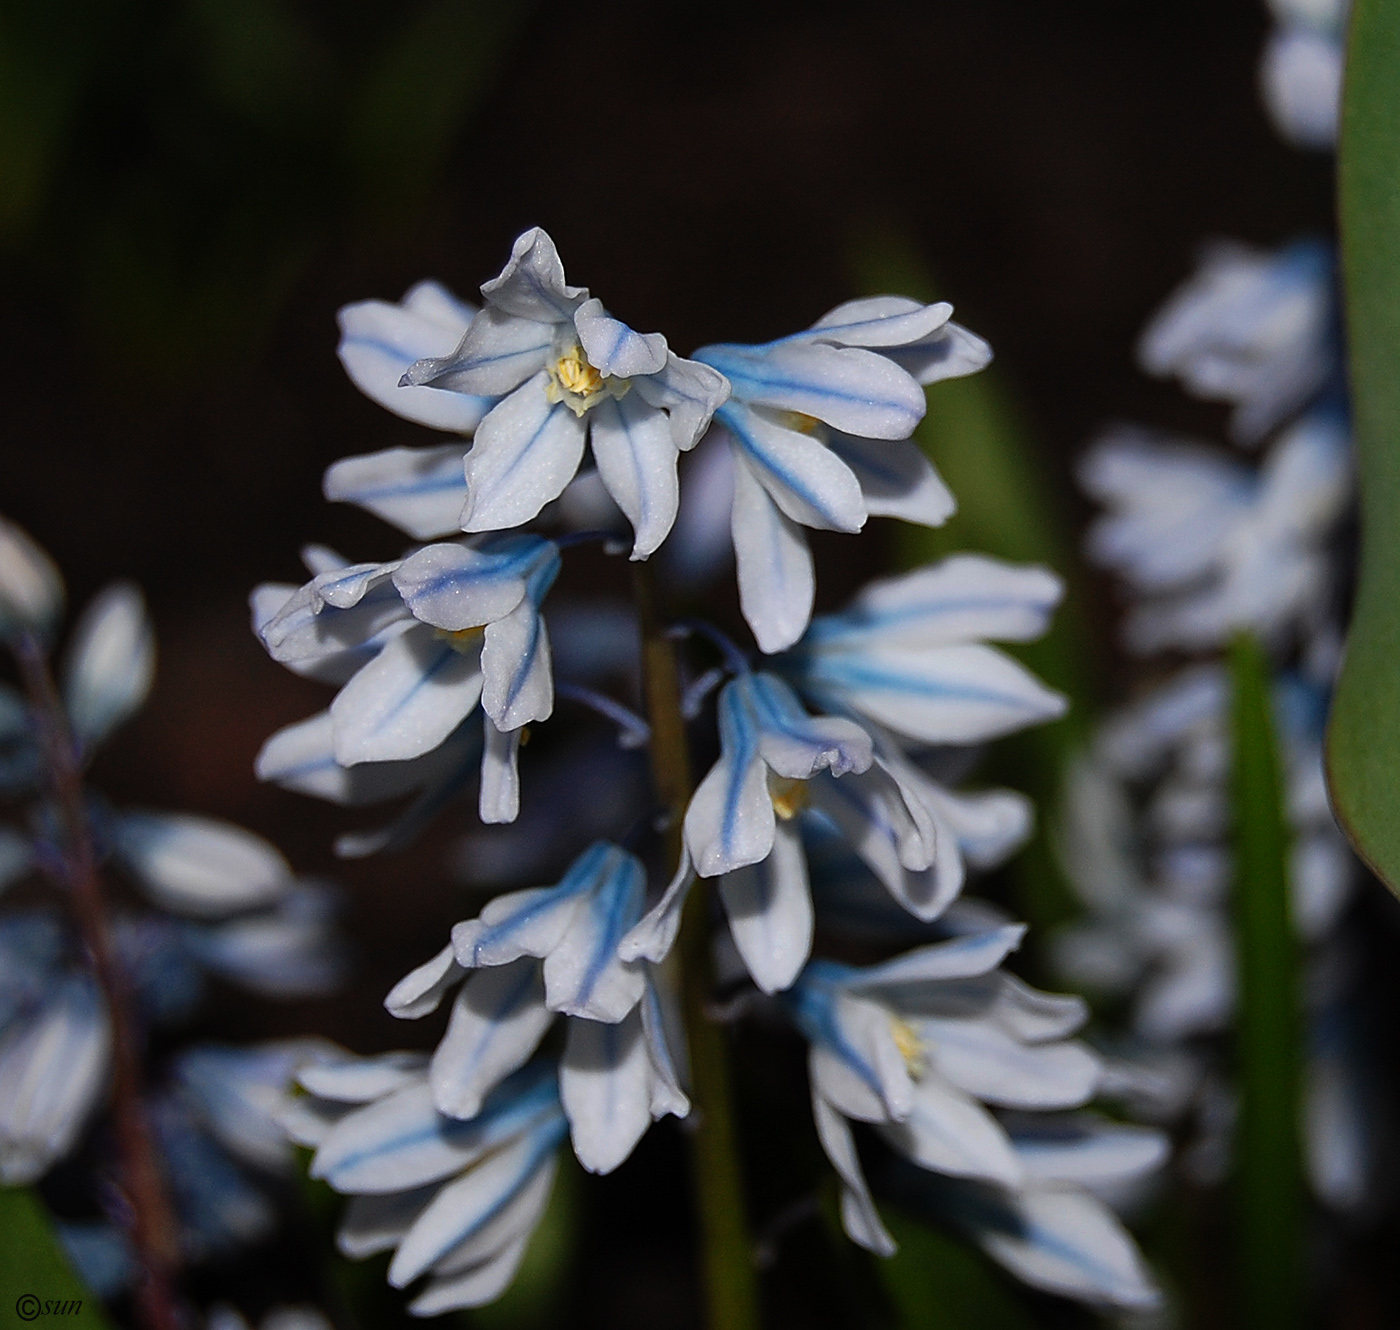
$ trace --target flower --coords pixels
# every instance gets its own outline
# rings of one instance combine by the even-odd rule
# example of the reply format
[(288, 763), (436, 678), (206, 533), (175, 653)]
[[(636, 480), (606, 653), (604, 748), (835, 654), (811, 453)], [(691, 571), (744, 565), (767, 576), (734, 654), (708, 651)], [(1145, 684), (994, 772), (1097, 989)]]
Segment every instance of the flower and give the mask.
[(426, 1073), (411, 1054), (316, 1063), (302, 1070), (298, 1082), (313, 1098), (290, 1104), (284, 1118), (295, 1140), (316, 1148), (310, 1172), (353, 1198), (336, 1237), (341, 1252), (355, 1259), (392, 1249), (389, 1283), (399, 1289), (428, 1274), (428, 1283), (409, 1306), (412, 1313), (425, 1316), (493, 1301), (511, 1282), (548, 1201), (557, 1165), (556, 1148), (567, 1130), (553, 1067), (539, 1061), (498, 1086), (473, 1119), (466, 1121), (442, 1114), (434, 1107)]
[(1319, 629), (1331, 580), (1331, 556), (1326, 542), (1351, 497), (1351, 456), (1346, 424), (1328, 412), (1314, 411), (1287, 428), (1256, 472), (1231, 458), (1195, 445), (1160, 440), (1123, 428), (1102, 438), (1082, 460), (1079, 479), (1087, 491), (1110, 508), (1089, 527), (1090, 557), (1122, 574), (1144, 597), (1130, 609), (1123, 631), (1128, 647), (1142, 654), (1172, 646), (1193, 649), (1222, 645), (1232, 631), (1246, 626), (1275, 641), (1295, 627)]
[[(267, 615), (264, 598), (254, 611), (261, 637), (272, 656), (296, 668), (347, 679), (329, 710), (331, 750), (338, 766), (408, 762), (441, 747), (480, 703), (485, 717), (480, 808), (484, 821), (512, 821), (518, 810), (517, 754), (523, 726), (551, 715), (554, 698), (548, 636), (538, 608), (560, 569), (558, 546), (537, 536), (514, 534), (427, 545), (398, 561), (330, 567), (283, 600), (277, 612)], [(274, 778), (309, 757), (306, 744), (318, 741), (304, 721), (294, 740), (285, 730), (269, 742), (281, 750), (266, 758), (265, 769)], [(301, 776), (351, 803), (363, 796), (353, 785), (304, 771)]]
[(501, 530), (529, 521), (574, 478), (587, 440), (606, 489), (634, 526), (636, 537), (632, 558), (643, 559), (656, 550), (670, 530), (678, 506), (677, 456), (695, 445), (729, 390), (723, 377), (707, 366), (675, 356), (660, 333), (640, 335), (616, 319), (584, 288), (568, 286), (554, 242), (538, 227), (518, 236), (504, 271), (481, 288), (485, 304), (452, 354), (419, 360), (403, 375), (403, 384), (500, 398), (477, 425), (475, 443), (465, 462), (467, 497), (459, 523), (468, 532)]
[(1204, 253), (1198, 272), (1173, 295), (1144, 330), (1138, 346), (1139, 362), (1151, 374), (1176, 376), (1193, 395), (1234, 404), (1230, 430), (1240, 442), (1253, 444), (1316, 394), (1339, 372), (1334, 283), (1335, 258), (1329, 245), (1305, 240), (1271, 253), (1230, 242), (1218, 242)]
[(715, 413), (716, 428), (731, 444), (733, 480), (731, 526), (743, 612), (763, 652), (781, 651), (800, 638), (810, 617), (814, 591), (812, 560), (802, 527), (858, 532), (869, 515), (895, 516), (933, 526), (941, 525), (955, 509), (953, 498), (925, 456), (908, 438), (925, 413), (922, 385), (974, 372), (990, 362), (990, 347), (951, 320), (952, 306), (884, 296), (850, 301), (831, 310), (807, 330), (763, 345), (718, 344), (702, 348), (695, 357), (726, 375), (732, 395)]
[(61, 574), (48, 555), (21, 527), (0, 517), (0, 636), (12, 637), (26, 632), (46, 637), (62, 614), (65, 595)]
[(1270, 33), (1260, 66), (1260, 86), (1266, 106), (1279, 133), (1294, 146), (1324, 150), (1336, 147), (1345, 51), (1345, 32), (1350, 0), (1270, 0), (1278, 26)]
[(886, 1141), (920, 1167), (957, 1177), (981, 1178), (1016, 1189), (1025, 1175), (1007, 1132), (983, 1105), (1032, 1109), (1077, 1107), (1098, 1089), (1102, 1064), (1084, 1045), (1064, 1039), (1088, 1014), (1081, 1000), (1038, 993), (997, 968), (1025, 934), (1022, 926), (1005, 926), (918, 948), (883, 964), (861, 968), (820, 961), (810, 963), (783, 1001), (810, 1044), (809, 1067), (814, 1117), (820, 1139), (843, 1183), (842, 1217), (850, 1238), (886, 1256), (895, 1248), (874, 1207), (847, 1119), (876, 1123)]
[(530, 1058), (558, 1012), (569, 1017), (565, 1049), (559, 1069), (559, 1091), (579, 1160), (592, 1172), (607, 1172), (623, 1163), (654, 1117), (689, 1112), (668, 1045), (670, 993), (644, 963), (620, 959), (618, 942), (642, 914), (646, 872), (634, 856), (601, 840), (578, 857), (557, 885), (509, 893), (491, 900), (478, 918), (454, 926), (451, 945), (402, 980), (386, 998), (386, 1007), (397, 1016), (416, 1019), (434, 1010), (449, 991), (460, 984), (449, 1025), (428, 1069), (434, 1103), (440, 1111), (465, 1120), (475, 1116), (495, 1085)]

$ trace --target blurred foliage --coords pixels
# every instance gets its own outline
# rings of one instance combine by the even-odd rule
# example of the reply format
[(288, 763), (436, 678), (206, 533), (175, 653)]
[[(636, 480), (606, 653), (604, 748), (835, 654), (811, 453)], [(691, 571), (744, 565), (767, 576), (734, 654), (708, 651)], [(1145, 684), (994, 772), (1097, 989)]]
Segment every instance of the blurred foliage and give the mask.
[(28, 1188), (0, 1188), (0, 1313), (9, 1325), (35, 1319), (23, 1313), (16, 1304), (26, 1295), (41, 1301), (80, 1301), (80, 1312), (63, 1316), (63, 1324), (83, 1330), (110, 1330), (110, 1323), (99, 1300), (93, 1297), (73, 1270), (55, 1237), (48, 1211), (36, 1194)]
[[(1038, 642), (1009, 645), (1008, 649), (1071, 701), (1067, 717), (996, 743), (982, 774), (1029, 794), (1043, 815), (1034, 839), (1009, 866), (1016, 906), (1039, 933), (1078, 910), (1051, 849), (1048, 836), (1066, 762), (1086, 738), (1100, 688), (1094, 672), (1083, 573), (1076, 551), (1065, 480), (1035, 441), (996, 365), (977, 374), (932, 385), (927, 393), (928, 412), (914, 436), (957, 497), (958, 510), (943, 527), (934, 529), (898, 524), (898, 563), (907, 568), (963, 550), (975, 550), (1012, 561), (1046, 564), (1066, 582), (1066, 596), (1048, 633)], [(897, 230), (879, 229), (860, 239), (854, 264), (860, 290), (869, 293), (897, 293), (928, 301), (942, 296), (926, 262)]]
[(1285, 823), (1284, 792), (1272, 711), (1269, 665), (1255, 639), (1242, 634), (1231, 646), (1232, 730), (1233, 901), (1239, 980), (1239, 1009), (1235, 1054), (1240, 1099), (1235, 1185), (1238, 1229), (1240, 1325), (1278, 1330), (1302, 1323), (1303, 1193), (1300, 1126), (1301, 1042), (1298, 945), (1290, 917), (1289, 834)]
[(1400, 546), (1394, 535), (1400, 528), (1400, 354), (1400, 195), (1395, 168), (1400, 158), (1400, 0), (1357, 0), (1352, 17), (1339, 161), (1341, 237), (1362, 513), (1362, 545), (1358, 592), (1342, 671), (1331, 715), (1328, 760), (1334, 805), (1358, 852), (1393, 891), (1400, 893), (1400, 674)]
[(471, 115), (507, 63), (507, 51), (530, 11), (529, 0), (426, 0), (387, 7), (362, 0), (313, 10), (286, 0), (73, 0), (56, 24), (53, 7), (34, 0), (8, 0), (0, 9), (0, 252), (22, 271), (39, 272), (68, 292), (99, 341), (173, 380), (185, 369), (254, 351), (314, 255), (335, 236), (373, 229), (422, 207)]

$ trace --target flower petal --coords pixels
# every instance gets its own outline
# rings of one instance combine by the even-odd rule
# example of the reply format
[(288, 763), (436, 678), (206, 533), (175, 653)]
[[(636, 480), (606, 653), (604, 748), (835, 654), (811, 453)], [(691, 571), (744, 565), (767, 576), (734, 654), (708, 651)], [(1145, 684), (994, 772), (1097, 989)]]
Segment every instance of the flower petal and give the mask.
[(61, 574), (49, 555), (17, 524), (0, 517), (0, 636), (24, 631), (46, 636), (61, 615), (65, 597)]
[(999, 927), (923, 946), (881, 964), (852, 971), (844, 981), (844, 987), (855, 993), (869, 992), (981, 975), (993, 970), (1013, 950), (1019, 946), (1026, 933), (1026, 926), (1017, 924)]
[[(379, 516), (417, 539), (431, 539), (459, 530), (459, 516), (467, 494), (463, 468), (464, 447), (460, 444), (430, 448), (391, 448), (375, 453), (344, 458), (330, 465), (323, 478), (323, 493), (328, 501), (351, 503)], [(443, 400), (452, 400), (453, 394), (436, 394)]]
[(870, 515), (892, 517), (932, 527), (940, 526), (956, 511), (956, 500), (936, 470), (917, 444), (909, 440), (869, 440), (832, 430), (827, 440), (828, 449), (847, 466), (859, 483), (865, 511)]
[(810, 619), (815, 587), (812, 557), (802, 528), (778, 508), (736, 445), (731, 533), (737, 564), (737, 576), (743, 615), (762, 651), (772, 654), (790, 647), (802, 636)]
[(412, 971), (394, 986), (383, 1002), (390, 1014), (402, 1019), (417, 1019), (436, 1010), (442, 999), (468, 972), (457, 962), (453, 947), (449, 944), (427, 962)]
[(810, 954), (813, 930), (813, 908), (807, 879), (806, 862), (796, 819), (778, 823), (772, 852), (762, 861), (721, 875), (719, 888), (735, 943), (751, 976), (761, 990), (768, 994), (790, 987)]
[(867, 770), (873, 759), (873, 741), (860, 725), (838, 716), (810, 716), (789, 685), (775, 675), (760, 672), (734, 680), (726, 689), (743, 700), (757, 724), (759, 750), (766, 764), (779, 776), (804, 780), (825, 769), (835, 776)]
[(892, 1256), (898, 1247), (883, 1225), (866, 1183), (850, 1128), (844, 1117), (828, 1104), (814, 1089), (812, 1099), (814, 1121), (824, 1151), (841, 1178), (843, 1190), (841, 1207), (843, 1226), (848, 1236), (859, 1245), (882, 1256)]
[(670, 951), (679, 930), (684, 904), (697, 877), (687, 847), (683, 845), (677, 870), (662, 896), (640, 921), (630, 929), (619, 944), (618, 955), (624, 961), (647, 960), (659, 964)]
[(898, 347), (925, 339), (946, 324), (952, 313), (952, 306), (946, 302), (926, 304), (907, 297), (886, 295), (852, 299), (827, 312), (805, 332), (789, 340), (828, 340), (837, 345), (882, 348)]
[(757, 478), (783, 512), (795, 522), (818, 529), (857, 532), (864, 526), (867, 513), (859, 481), (839, 456), (812, 434), (793, 427), (771, 414), (732, 400), (716, 413)]
[(920, 341), (884, 350), (887, 356), (924, 386), (977, 372), (986, 367), (993, 358), (992, 348), (985, 340), (955, 322), (949, 321), (939, 331)]
[(634, 1010), (618, 1024), (580, 1019), (571, 1019), (560, 1077), (561, 1100), (568, 1115), (575, 1153), (585, 1168), (592, 1173), (608, 1173), (624, 1162), (651, 1123), (650, 1064), (640, 1014)]
[(574, 315), (574, 325), (589, 363), (604, 376), (628, 379), (636, 376), (656, 374), (665, 368), (668, 354), (666, 339), (661, 333), (640, 334), (607, 313), (601, 301), (593, 297), (580, 305)]
[(992, 1115), (972, 1098), (937, 1075), (925, 1071), (916, 1084), (912, 1110), (903, 1123), (885, 1125), (880, 1132), (895, 1148), (922, 1167), (952, 1176), (983, 1178), (1015, 1188), (1022, 1180), (1021, 1165), (1005, 1130)]
[(548, 377), (542, 370), (494, 407), (479, 426), (474, 445), (465, 462), (468, 497), (459, 521), (464, 530), (476, 532), (511, 528), (533, 519), (545, 504), (560, 495), (577, 470), (584, 448), (586, 425), (565, 403), (551, 404), (546, 393)]
[(872, 438), (892, 439), (907, 438), (923, 417), (926, 407), (923, 391), (912, 377), (884, 355), (857, 347), (840, 347), (817, 341), (784, 341), (761, 347), (730, 345), (704, 347), (695, 356), (729, 378), (734, 400), (810, 416), (849, 433)]
[[(484, 686), (482, 701), (485, 712), (501, 729), (515, 731), (528, 722), (547, 719), (553, 712), (554, 696), (550, 644), (546, 625), (534, 598), (527, 598), (508, 615), (486, 627), (481, 657)], [(556, 554), (553, 565), (557, 569), (558, 559)]]
[(551, 237), (542, 228), (534, 227), (521, 234), (513, 244), (511, 257), (499, 276), (483, 284), (481, 291), (489, 304), (521, 318), (552, 322), (568, 320), (589, 296), (586, 288), (568, 286), (565, 282), (563, 266)]
[(721, 694), (718, 709), (722, 756), (697, 788), (686, 811), (684, 827), (686, 845), (699, 877), (711, 877), (765, 859), (773, 846), (775, 814), (767, 783), (767, 768), (759, 752), (759, 735), (753, 715), (732, 682)]
[(633, 381), (633, 390), (650, 405), (666, 411), (673, 441), (678, 450), (687, 451), (696, 445), (708, 427), (715, 412), (729, 397), (730, 386), (724, 376), (707, 365), (679, 357), (668, 350), (665, 367), (658, 373), (640, 377)]
[(393, 639), (340, 692), (331, 705), (336, 760), (345, 767), (368, 761), (404, 760), (420, 756), (443, 742), (475, 707), (480, 698), (483, 680), (478, 660), (436, 637), (427, 626), (417, 626)]
[(154, 678), (155, 643), (141, 591), (134, 584), (118, 582), (106, 588), (88, 605), (75, 627), (65, 660), (63, 699), (76, 737), (85, 748), (93, 747), (144, 703)]
[(123, 813), (113, 818), (114, 849), (124, 867), (132, 873), (155, 902), (178, 913), (202, 916), (218, 916), (274, 901), (288, 890), (294, 878), (289, 864), (270, 843), (250, 831), (224, 821), (191, 814)]
[(447, 356), (458, 345), (476, 311), (434, 282), (422, 282), (411, 289), (399, 305), (373, 299), (343, 306), (337, 315), (341, 334), (337, 354), (353, 383), (374, 401), (406, 419), (438, 429), (470, 433), (490, 405), (488, 399), (460, 394), (449, 395), (412, 387), (400, 387), (401, 378), (414, 362), (426, 357)]
[(589, 439), (600, 475), (609, 493), (634, 527), (635, 537), (632, 559), (644, 559), (654, 552), (669, 535), (679, 507), (678, 454), (665, 413), (648, 405), (638, 394), (630, 393), (620, 400), (608, 398), (593, 410)]
[(544, 368), (549, 356), (554, 334), (553, 323), (515, 317), (490, 306), (478, 314), (454, 350), (441, 357), (420, 359), (406, 368), (400, 383), (406, 388), (419, 385), (434, 391), (467, 396), (489, 409), (491, 405)]
[(917, 1029), (933, 1066), (946, 1081), (983, 1101), (1009, 1107), (1045, 1109), (1075, 1107), (1085, 1103), (1097, 1090), (1101, 1072), (1101, 1062), (1081, 1043), (1065, 1041), (1028, 1047), (993, 1023), (985, 1021), (929, 1018), (917, 1021)]
[(478, 812), (482, 822), (488, 826), (513, 823), (519, 814), (520, 792), (518, 757), (523, 730), (517, 729), (506, 732), (499, 729), (489, 715), (483, 715), (483, 742)]

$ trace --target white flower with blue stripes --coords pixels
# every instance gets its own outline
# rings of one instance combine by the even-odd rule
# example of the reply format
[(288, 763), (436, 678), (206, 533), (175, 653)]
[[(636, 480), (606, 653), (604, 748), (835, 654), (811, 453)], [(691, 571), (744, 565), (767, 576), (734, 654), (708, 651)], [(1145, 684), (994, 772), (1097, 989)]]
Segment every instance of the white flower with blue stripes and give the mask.
[[(276, 612), (261, 618), (260, 636), (272, 656), (298, 670), (346, 682), (329, 708), (331, 752), (337, 765), (350, 769), (364, 763), (406, 763), (430, 753), (448, 741), (480, 703), (485, 718), (480, 806), (484, 821), (511, 821), (518, 811), (517, 753), (523, 726), (550, 716), (554, 705), (548, 634), (539, 609), (560, 568), (558, 546), (537, 536), (511, 534), (424, 546), (397, 561), (330, 567), (286, 598)], [(282, 750), (267, 761), (270, 776), (314, 762), (310, 748), (322, 735), (304, 724), (293, 739), (285, 730), (270, 742)], [(338, 785), (323, 771), (315, 778), (350, 802), (359, 797), (350, 784)]]
[(1334, 286), (1335, 255), (1329, 245), (1304, 240), (1271, 253), (1223, 241), (1205, 252), (1198, 272), (1173, 295), (1145, 329), (1138, 345), (1138, 360), (1149, 373), (1177, 378), (1192, 395), (1234, 404), (1230, 430), (1241, 443), (1254, 444), (1326, 386), (1341, 368)]
[(884, 1255), (895, 1247), (877, 1212), (857, 1156), (849, 1119), (875, 1124), (891, 1147), (925, 1169), (955, 1177), (980, 1179), (1017, 1189), (1026, 1174), (1007, 1131), (987, 1107), (1042, 1110), (1080, 1106), (1097, 1093), (1102, 1071), (1100, 1060), (1081, 1043), (1066, 1039), (1088, 1015), (1082, 1000), (1039, 993), (998, 968), (1008, 953), (1021, 943), (1024, 927), (1006, 926), (921, 947), (880, 965), (861, 968), (817, 960), (808, 965), (783, 1000), (810, 1044), (809, 1067), (814, 1117), (822, 1144), (842, 1180), (842, 1221), (852, 1240)]
[(812, 559), (802, 527), (857, 533), (870, 515), (892, 516), (937, 527), (956, 507), (952, 496), (920, 449), (908, 439), (926, 411), (922, 385), (974, 372), (991, 361), (990, 347), (950, 319), (952, 306), (886, 296), (853, 300), (835, 308), (805, 331), (762, 345), (717, 344), (699, 349), (695, 357), (726, 375), (732, 395), (716, 412), (717, 427), (731, 443), (733, 478), (731, 525), (743, 612), (762, 651), (780, 651), (801, 637), (810, 616), (814, 591)]
[(341, 1253), (356, 1259), (391, 1250), (390, 1285), (401, 1288), (428, 1276), (410, 1306), (411, 1313), (424, 1316), (492, 1302), (508, 1287), (547, 1205), (557, 1167), (557, 1148), (568, 1130), (552, 1065), (538, 1061), (497, 1086), (471, 1121), (438, 1112), (421, 1058), (409, 1053), (313, 1062), (299, 1073), (299, 1084), (308, 1094), (289, 1103), (282, 1118), (295, 1141), (316, 1148), (310, 1172), (352, 1198), (336, 1237)]
[(498, 398), (476, 426), (475, 444), (465, 460), (466, 500), (460, 514), (460, 528), (474, 533), (515, 527), (534, 518), (575, 477), (587, 442), (607, 491), (631, 522), (635, 533), (633, 559), (647, 558), (668, 535), (678, 507), (677, 455), (693, 447), (729, 391), (723, 376), (708, 366), (675, 356), (660, 333), (639, 334), (616, 319), (585, 288), (568, 286), (556, 248), (547, 233), (536, 227), (518, 237), (503, 273), (483, 285), (484, 306), (451, 354), (429, 356), (411, 365), (403, 375), (404, 390), (438, 389), (446, 396)]
[(436, 1009), (448, 992), (460, 985), (446, 1032), (428, 1069), (433, 1101), (440, 1111), (461, 1119), (473, 1118), (495, 1085), (530, 1059), (558, 1012), (570, 1018), (560, 1070), (560, 1092), (579, 1160), (592, 1172), (608, 1172), (622, 1163), (655, 1117), (689, 1112), (670, 1050), (669, 993), (645, 962), (621, 960), (618, 944), (642, 914), (646, 873), (634, 855), (601, 840), (578, 857), (557, 885), (508, 893), (488, 903), (478, 918), (455, 925), (450, 945), (399, 983), (385, 1001), (390, 1012), (403, 1018), (418, 1018)]

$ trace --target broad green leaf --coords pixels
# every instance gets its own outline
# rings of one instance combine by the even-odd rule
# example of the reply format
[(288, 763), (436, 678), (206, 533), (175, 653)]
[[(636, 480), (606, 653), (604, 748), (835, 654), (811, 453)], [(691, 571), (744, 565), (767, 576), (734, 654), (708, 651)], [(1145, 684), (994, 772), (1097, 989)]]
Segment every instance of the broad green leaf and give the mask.
[(0, 1324), (17, 1326), (32, 1320), (51, 1325), (59, 1317), (55, 1309), (61, 1304), (64, 1310), (58, 1323), (80, 1330), (112, 1330), (102, 1303), (91, 1294), (73, 1270), (55, 1236), (46, 1207), (33, 1191), (27, 1188), (0, 1188)]
[(1283, 1330), (1302, 1322), (1301, 1294), (1303, 1191), (1299, 1124), (1300, 1042), (1297, 941), (1290, 919), (1287, 828), (1266, 658), (1255, 639), (1243, 634), (1231, 646), (1233, 766), (1232, 795), (1234, 870), (1233, 899), (1239, 979), (1239, 1008), (1235, 1053), (1240, 1105), (1235, 1144), (1238, 1271), (1238, 1292), (1243, 1326)]
[(1361, 496), (1362, 537), (1360, 580), (1344, 666), (1331, 717), (1328, 760), (1335, 810), (1358, 852), (1393, 890), (1400, 891), (1400, 0), (1357, 0), (1352, 14), (1340, 157), (1340, 207), (1343, 265)]

